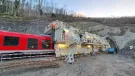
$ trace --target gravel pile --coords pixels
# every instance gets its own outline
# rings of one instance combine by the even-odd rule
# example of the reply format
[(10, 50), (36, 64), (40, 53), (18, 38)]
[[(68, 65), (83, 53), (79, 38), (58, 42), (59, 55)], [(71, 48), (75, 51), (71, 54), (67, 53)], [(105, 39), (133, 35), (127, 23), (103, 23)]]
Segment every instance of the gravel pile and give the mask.
[[(135, 50), (135, 40), (128, 42), (125, 47), (121, 50), (119, 51), (119, 55), (120, 54), (126, 57), (131, 58), (135, 58), (134, 56)], [(133, 49), (129, 49), (131, 48), (128, 46), (133, 46)]]
[(127, 48), (125, 48), (123, 49), (118, 53), (126, 57), (130, 58), (134, 58), (135, 49), (130, 50)]

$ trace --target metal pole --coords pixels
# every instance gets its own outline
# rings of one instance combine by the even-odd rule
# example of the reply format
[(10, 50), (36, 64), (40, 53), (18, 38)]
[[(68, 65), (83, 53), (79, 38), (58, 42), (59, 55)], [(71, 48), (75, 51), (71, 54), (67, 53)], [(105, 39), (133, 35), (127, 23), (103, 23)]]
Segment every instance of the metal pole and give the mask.
[(55, 33), (55, 29), (56, 28), (52, 27), (52, 35), (51, 33), (52, 37), (53, 42), (54, 41)]
[(52, 36), (53, 47), (54, 47), (55, 35), (55, 29), (52, 25), (52, 31), (51, 38)]

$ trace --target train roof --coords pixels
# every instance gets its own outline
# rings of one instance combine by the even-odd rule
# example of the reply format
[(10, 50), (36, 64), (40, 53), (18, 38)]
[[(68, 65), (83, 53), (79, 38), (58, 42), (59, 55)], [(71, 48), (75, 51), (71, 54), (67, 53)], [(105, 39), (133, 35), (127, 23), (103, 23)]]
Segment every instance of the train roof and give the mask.
[(50, 35), (44, 34), (39, 34), (42, 36), (46, 36), (51, 37)]
[(42, 35), (29, 34), (16, 32), (13, 32), (0, 30), (0, 35), (11, 36), (26, 37), (36, 38), (45, 37), (50, 39), (51, 37), (52, 36), (46, 35), (44, 35), (40, 34)]

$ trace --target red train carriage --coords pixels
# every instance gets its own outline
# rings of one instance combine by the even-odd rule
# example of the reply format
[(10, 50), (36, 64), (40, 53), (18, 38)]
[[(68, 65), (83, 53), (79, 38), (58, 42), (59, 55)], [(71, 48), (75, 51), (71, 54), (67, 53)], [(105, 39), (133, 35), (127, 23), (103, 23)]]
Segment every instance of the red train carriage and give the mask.
[(25, 34), (13, 32), (1, 31), (0, 32), (0, 54), (4, 54), (7, 53), (5, 54), (22, 53), (41, 53), (52, 54), (50, 55), (55, 54), (55, 52), (53, 46), (52, 38), (50, 36), (46, 35), (41, 35)]

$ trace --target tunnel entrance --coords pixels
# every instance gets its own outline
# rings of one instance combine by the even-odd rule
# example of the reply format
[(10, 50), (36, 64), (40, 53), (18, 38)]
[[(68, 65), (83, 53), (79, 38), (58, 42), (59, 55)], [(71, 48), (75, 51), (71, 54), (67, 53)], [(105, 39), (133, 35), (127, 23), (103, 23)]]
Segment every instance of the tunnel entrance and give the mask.
[(112, 38), (108, 37), (106, 37), (106, 39), (110, 45), (110, 47), (115, 49), (116, 53), (120, 50), (119, 49), (116, 43)]

